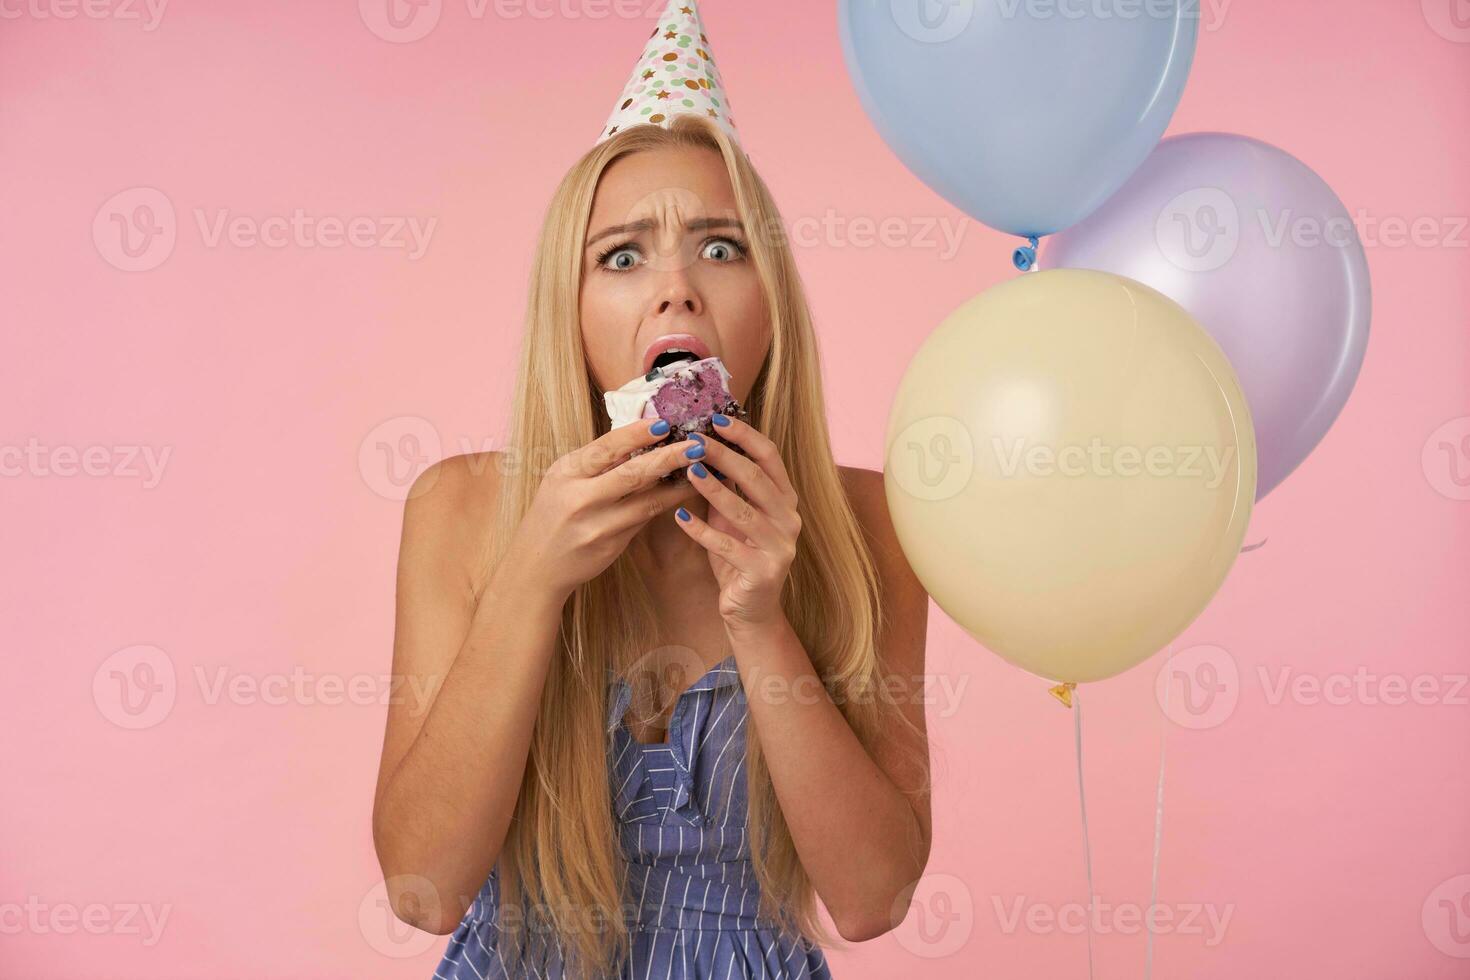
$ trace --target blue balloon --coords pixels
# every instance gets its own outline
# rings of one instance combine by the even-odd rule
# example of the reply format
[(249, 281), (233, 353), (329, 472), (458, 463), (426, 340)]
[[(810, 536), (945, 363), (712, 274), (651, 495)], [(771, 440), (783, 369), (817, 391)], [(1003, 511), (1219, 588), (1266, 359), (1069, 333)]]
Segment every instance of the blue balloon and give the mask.
[(1198, 30), (1199, 0), (839, 0), (839, 29), (848, 70), (865, 110), (890, 148), (923, 182), (972, 217), (999, 230), (1026, 237), (1046, 235), (1071, 226), (1088, 216), (1125, 182), (1158, 143), (1180, 99), (1193, 58)]

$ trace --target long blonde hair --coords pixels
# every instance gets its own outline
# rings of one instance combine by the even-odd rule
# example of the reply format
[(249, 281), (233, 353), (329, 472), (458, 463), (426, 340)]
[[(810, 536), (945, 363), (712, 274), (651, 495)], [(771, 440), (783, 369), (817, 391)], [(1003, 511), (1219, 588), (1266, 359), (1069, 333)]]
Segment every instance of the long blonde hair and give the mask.
[[(877, 570), (847, 497), (829, 443), (815, 334), (794, 259), (782, 234), (774, 201), (744, 152), (717, 127), (692, 114), (680, 114), (668, 128), (644, 124), (624, 130), (591, 148), (567, 173), (549, 203), (534, 259), (525, 328), (505, 453), (500, 454), (499, 512), (480, 561), (485, 582), (535, 495), (541, 476), (553, 460), (607, 432), (610, 426), (584, 356), (578, 312), (585, 238), (595, 190), (603, 170), (623, 155), (668, 147), (704, 147), (723, 156), (771, 321), (772, 345), (745, 404), (752, 424), (777, 445), (799, 498), (802, 532), (782, 599), (784, 610), (831, 696), (870, 755), (879, 733), (910, 722), (893, 705), (871, 695), (882, 678), (876, 643), (884, 623)], [(639, 574), (626, 551), (604, 573), (578, 587), (567, 603), (532, 736), (524, 780), (499, 862), (502, 955), (518, 959), (529, 927), (545, 939), (554, 933), (568, 970), (604, 977), (629, 953), (629, 936), (618, 910), (625, 908), (626, 869), (614, 824), (605, 727), (608, 670), (623, 671), (639, 653), (660, 646), (657, 614)], [(817, 917), (815, 895), (784, 820), (756, 736), (747, 743), (748, 817), (752, 862), (762, 894), (760, 916), (826, 944), (836, 942)], [(601, 924), (592, 928), (579, 911), (596, 910)]]

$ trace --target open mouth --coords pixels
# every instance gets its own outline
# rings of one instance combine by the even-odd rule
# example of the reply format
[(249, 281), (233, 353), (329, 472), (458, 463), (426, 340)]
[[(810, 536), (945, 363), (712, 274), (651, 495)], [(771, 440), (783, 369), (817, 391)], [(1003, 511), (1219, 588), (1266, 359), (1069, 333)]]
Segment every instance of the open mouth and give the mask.
[(643, 357), (643, 374), (648, 375), (658, 369), (683, 360), (699, 361), (712, 355), (713, 353), (702, 339), (691, 333), (674, 333), (670, 332), (659, 337), (645, 349)]
[(693, 351), (683, 348), (671, 347), (657, 354), (652, 363), (652, 369), (657, 369), (682, 360), (697, 360), (698, 356)]

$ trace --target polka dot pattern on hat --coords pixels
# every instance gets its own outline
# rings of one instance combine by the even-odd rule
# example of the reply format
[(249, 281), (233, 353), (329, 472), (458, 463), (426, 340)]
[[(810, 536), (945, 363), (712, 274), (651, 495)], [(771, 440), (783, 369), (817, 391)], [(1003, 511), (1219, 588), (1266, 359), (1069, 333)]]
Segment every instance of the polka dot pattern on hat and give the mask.
[(692, 113), (710, 118), (735, 140), (738, 136), (725, 91), (697, 10), (697, 0), (671, 0), (653, 29), (642, 53), (600, 135), (598, 143), (624, 129), (644, 123), (666, 126), (679, 113)]

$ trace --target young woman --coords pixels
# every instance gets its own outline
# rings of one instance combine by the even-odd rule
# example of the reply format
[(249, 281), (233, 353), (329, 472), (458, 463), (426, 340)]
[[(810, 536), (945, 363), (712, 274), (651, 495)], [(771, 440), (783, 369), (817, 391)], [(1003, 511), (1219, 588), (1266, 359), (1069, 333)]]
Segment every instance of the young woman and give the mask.
[[(927, 597), (898, 549), (879, 472), (836, 465), (829, 450), (815, 333), (774, 203), (743, 150), (708, 120), (686, 113), (665, 126), (631, 126), (595, 146), (568, 172), (549, 206), (535, 260), (507, 449), (444, 459), (421, 476), (406, 502), (399, 567), (394, 672), (433, 686), (431, 707), (390, 706), (374, 811), (375, 843), (396, 915), (419, 928), (452, 936), (435, 977), (829, 978), (820, 941), (834, 942), (815, 915), (818, 896), (844, 939), (869, 940), (900, 922), (929, 855), (928, 752), (921, 695)], [(634, 455), (663, 437), (645, 420), (610, 429), (601, 394), (647, 371), (655, 353), (670, 346), (721, 358), (750, 420), (716, 418), (712, 434)]]

